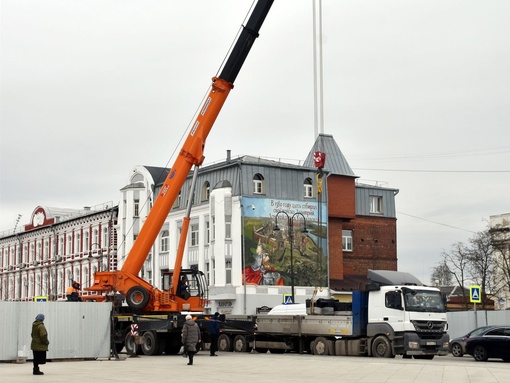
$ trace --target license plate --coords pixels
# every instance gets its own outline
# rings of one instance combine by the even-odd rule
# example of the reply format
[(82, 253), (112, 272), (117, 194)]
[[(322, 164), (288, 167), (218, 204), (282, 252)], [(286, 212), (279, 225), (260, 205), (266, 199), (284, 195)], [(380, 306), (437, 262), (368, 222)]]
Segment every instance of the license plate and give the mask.
[(426, 342), (426, 345), (430, 346), (435, 345), (436, 345), (436, 342), (432, 342), (428, 341), (430, 342)]

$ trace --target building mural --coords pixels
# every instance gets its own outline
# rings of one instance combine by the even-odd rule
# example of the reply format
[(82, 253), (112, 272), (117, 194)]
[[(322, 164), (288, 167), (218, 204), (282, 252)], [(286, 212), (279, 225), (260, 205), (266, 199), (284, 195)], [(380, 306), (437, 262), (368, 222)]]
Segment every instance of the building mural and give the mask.
[(326, 204), (312, 201), (295, 201), (279, 199), (242, 197), (243, 214), (244, 255), (243, 282), (248, 285), (269, 285), (288, 286), (292, 284), (292, 273), (294, 277), (293, 285), (310, 287), (327, 286), (328, 271), (327, 250), (327, 209)]

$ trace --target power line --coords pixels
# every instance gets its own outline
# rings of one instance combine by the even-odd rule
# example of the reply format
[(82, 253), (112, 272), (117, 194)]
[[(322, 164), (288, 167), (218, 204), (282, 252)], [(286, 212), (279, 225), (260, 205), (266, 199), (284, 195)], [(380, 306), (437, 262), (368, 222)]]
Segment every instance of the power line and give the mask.
[(426, 173), (510, 173), (510, 170), (442, 170), (406, 169), (391, 169), (369, 168), (352, 168), (353, 170), (374, 171), (398, 172), (403, 172)]
[(468, 232), (473, 233), (477, 233), (471, 230), (465, 229), (450, 225), (438, 222), (423, 218), (397, 211), (397, 213), (403, 215), (420, 220), (439, 225), (451, 228)]

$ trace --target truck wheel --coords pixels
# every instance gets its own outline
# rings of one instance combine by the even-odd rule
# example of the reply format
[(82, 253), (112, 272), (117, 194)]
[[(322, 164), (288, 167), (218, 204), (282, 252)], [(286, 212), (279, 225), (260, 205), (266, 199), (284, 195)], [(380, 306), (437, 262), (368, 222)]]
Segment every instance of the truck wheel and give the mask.
[(144, 287), (140, 286), (134, 286), (128, 290), (126, 297), (126, 301), (129, 306), (134, 309), (142, 309), (146, 306), (149, 301), (149, 293)]
[(236, 352), (250, 352), (251, 350), (245, 337), (246, 336), (241, 335), (237, 335), (234, 339), (233, 346), (233, 350)]
[(372, 354), (374, 357), (389, 358), (393, 358), (394, 356), (392, 352), (391, 345), (388, 339), (384, 336), (379, 336), (374, 339), (374, 340), (372, 344)]
[(328, 344), (327, 340), (323, 337), (317, 337), (311, 346), (313, 356), (314, 355), (329, 355), (329, 351)]
[(125, 341), (124, 341), (127, 354), (130, 355), (139, 355), (142, 353), (140, 345), (136, 344), (133, 336), (131, 336), (130, 332), (128, 332), (125, 337)]
[(148, 356), (155, 355), (160, 355), (164, 350), (164, 343), (162, 338), (158, 337), (157, 333), (153, 331), (146, 331), (143, 336), (143, 342), (141, 346), (143, 354)]
[(220, 334), (220, 335), (218, 338), (218, 351), (232, 351), (232, 342), (230, 336), (226, 334)]

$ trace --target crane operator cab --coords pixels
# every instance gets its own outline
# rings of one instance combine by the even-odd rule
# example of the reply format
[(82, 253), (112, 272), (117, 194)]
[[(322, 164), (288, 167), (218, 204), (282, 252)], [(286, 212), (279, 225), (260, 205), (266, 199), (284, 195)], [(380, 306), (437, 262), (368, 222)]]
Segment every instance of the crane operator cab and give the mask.
[[(183, 300), (187, 300), (191, 297), (199, 297), (206, 300), (208, 295), (206, 278), (203, 272), (193, 269), (181, 269), (179, 277), (179, 282), (175, 290), (175, 295)], [(171, 283), (174, 271), (163, 272), (163, 290), (170, 292), (173, 290)]]

